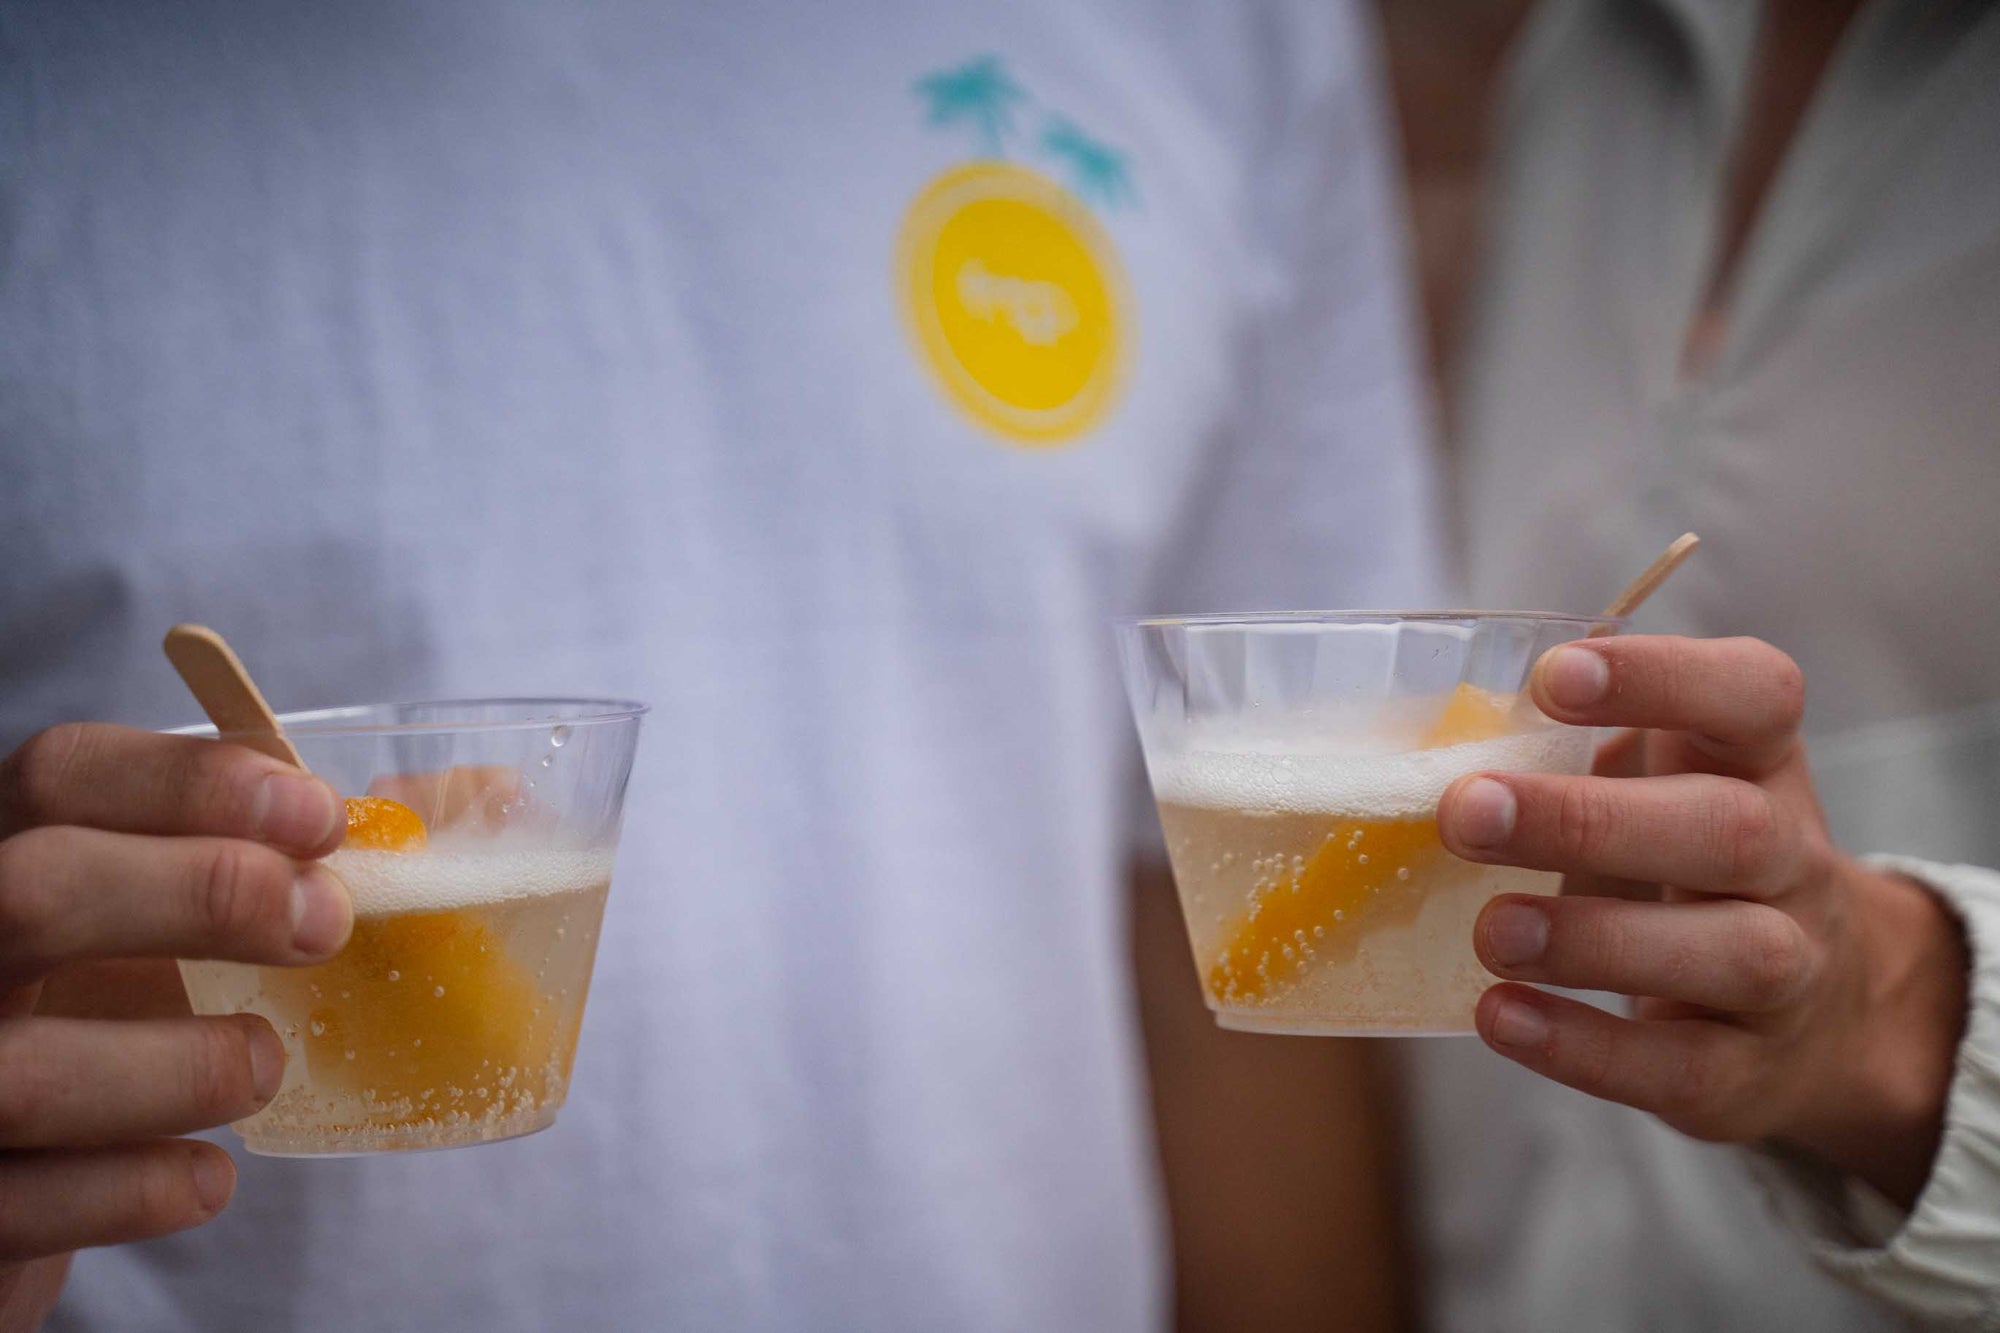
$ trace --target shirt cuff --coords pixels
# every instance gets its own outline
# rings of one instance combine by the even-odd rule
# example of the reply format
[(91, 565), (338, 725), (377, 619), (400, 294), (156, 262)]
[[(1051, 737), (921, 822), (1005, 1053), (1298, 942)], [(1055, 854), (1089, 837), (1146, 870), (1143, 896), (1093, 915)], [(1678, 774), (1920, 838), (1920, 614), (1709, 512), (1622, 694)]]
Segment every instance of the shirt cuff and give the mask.
[(1941, 865), (1903, 857), (1876, 856), (1868, 864), (1916, 880), (1933, 890), (1963, 921), (1970, 959), (1969, 1012), (1948, 1095), (1944, 1132), (1930, 1178), (1907, 1216), (1862, 1182), (1794, 1156), (1764, 1149), (1750, 1154), (1751, 1167), (1780, 1217), (1801, 1235), (1816, 1262), (1856, 1287), (1938, 1327), (2000, 1331), (2000, 874), (1983, 868)]

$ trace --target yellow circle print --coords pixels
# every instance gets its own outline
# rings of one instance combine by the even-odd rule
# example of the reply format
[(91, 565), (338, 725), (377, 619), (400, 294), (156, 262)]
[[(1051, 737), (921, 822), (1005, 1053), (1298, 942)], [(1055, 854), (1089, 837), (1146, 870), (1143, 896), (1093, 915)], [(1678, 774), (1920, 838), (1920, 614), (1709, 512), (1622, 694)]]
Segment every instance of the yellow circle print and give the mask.
[(909, 208), (897, 246), (901, 300), (918, 350), (951, 399), (980, 424), (1019, 444), (1041, 447), (1060, 445), (1089, 430), (1103, 418), (1115, 397), (1127, 352), (1128, 301), (1116, 254), (1087, 208), (1056, 182), (1030, 169), (1003, 161), (979, 161), (947, 171), (924, 189)]

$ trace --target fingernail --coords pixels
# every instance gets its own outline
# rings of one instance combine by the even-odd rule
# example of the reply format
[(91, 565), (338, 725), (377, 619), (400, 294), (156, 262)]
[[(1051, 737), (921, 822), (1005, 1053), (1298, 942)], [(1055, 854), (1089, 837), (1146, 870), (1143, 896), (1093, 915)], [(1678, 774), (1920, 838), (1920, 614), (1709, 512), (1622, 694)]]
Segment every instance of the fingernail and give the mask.
[(1549, 1024), (1539, 1010), (1524, 1001), (1504, 999), (1497, 1004), (1491, 1024), (1491, 1039), (1498, 1045), (1517, 1047), (1536, 1047), (1545, 1043), (1549, 1035)]
[(1507, 904), (1494, 907), (1488, 914), (1485, 935), (1487, 951), (1495, 963), (1509, 967), (1536, 962), (1544, 954), (1549, 940), (1550, 926), (1547, 915), (1537, 907), (1521, 904)]
[(1610, 685), (1608, 665), (1601, 654), (1578, 647), (1558, 647), (1548, 654), (1542, 665), (1543, 685), (1551, 701), (1561, 707), (1574, 709), (1587, 707), (1601, 701), (1607, 694)]
[(303, 848), (317, 847), (331, 837), (337, 821), (345, 822), (344, 808), (327, 785), (307, 775), (292, 773), (272, 773), (264, 778), (258, 790), (253, 809), (253, 821), (259, 836), (265, 841)]
[(1465, 845), (1484, 848), (1501, 846), (1511, 835), (1516, 822), (1517, 802), (1510, 789), (1496, 780), (1481, 777), (1470, 781), (1459, 792), (1452, 808), (1452, 828)]
[(351, 928), (352, 912), (345, 890), (324, 867), (309, 863), (301, 869), (291, 888), (292, 945), (299, 953), (317, 957), (331, 954), (344, 943)]
[(261, 1105), (270, 1101), (279, 1091), (286, 1061), (285, 1051), (280, 1040), (272, 1029), (261, 1021), (251, 1019), (248, 1046), (254, 1091)]
[(208, 1145), (194, 1147), (191, 1168), (197, 1198), (204, 1212), (211, 1215), (217, 1213), (228, 1203), (233, 1191), (235, 1180), (233, 1164), (225, 1153)]

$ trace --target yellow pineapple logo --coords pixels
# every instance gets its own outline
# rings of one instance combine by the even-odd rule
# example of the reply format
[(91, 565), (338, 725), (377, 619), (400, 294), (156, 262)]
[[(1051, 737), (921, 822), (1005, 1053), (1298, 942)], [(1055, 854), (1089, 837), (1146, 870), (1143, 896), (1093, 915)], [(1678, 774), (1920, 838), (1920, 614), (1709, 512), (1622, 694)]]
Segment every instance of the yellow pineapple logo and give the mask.
[[(904, 314), (917, 352), (949, 400), (980, 425), (1019, 445), (1048, 448), (1068, 443), (1100, 423), (1112, 406), (1131, 352), (1131, 302), (1116, 253), (1088, 205), (1054, 178), (1001, 156), (1002, 141), (1013, 132), (1013, 109), (1027, 97), (991, 56), (920, 81), (933, 125), (968, 124), (979, 133), (986, 157), (947, 170), (920, 191), (906, 213), (897, 244), (896, 278)], [(1080, 191), (1108, 208), (1132, 199), (1121, 156), (1050, 115), (1038, 142), (1042, 152), (1066, 164)]]

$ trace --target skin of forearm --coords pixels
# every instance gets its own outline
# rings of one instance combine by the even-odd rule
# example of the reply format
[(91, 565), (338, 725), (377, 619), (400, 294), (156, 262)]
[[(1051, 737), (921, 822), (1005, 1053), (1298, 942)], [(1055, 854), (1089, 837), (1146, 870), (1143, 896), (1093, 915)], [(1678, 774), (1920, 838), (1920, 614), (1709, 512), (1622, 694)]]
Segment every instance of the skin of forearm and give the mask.
[(1135, 983), (1150, 1076), (1159, 1158), (1175, 1256), (1175, 1327), (1185, 1333), (1252, 1328), (1278, 1333), (1336, 1328), (1355, 1333), (1387, 1333), (1419, 1326), (1406, 1231), (1395, 1070), (1387, 1044), (1359, 1039), (1283, 1037), (1222, 1031), (1205, 1006), (1172, 882), (1163, 864), (1134, 866), (1131, 924)]

